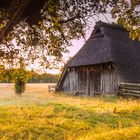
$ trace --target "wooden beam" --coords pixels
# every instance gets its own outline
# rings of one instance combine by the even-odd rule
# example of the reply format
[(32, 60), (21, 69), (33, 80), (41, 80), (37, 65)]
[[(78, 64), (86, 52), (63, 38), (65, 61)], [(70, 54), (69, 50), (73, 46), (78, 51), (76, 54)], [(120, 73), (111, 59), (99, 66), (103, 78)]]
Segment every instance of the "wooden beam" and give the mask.
[(126, 86), (124, 85), (129, 86), (140, 86), (140, 84), (136, 83), (122, 83), (121, 81), (120, 85), (124, 86), (122, 85)]
[(129, 96), (140, 97), (140, 84), (132, 83), (120, 83), (118, 94), (119, 95), (125, 96)]

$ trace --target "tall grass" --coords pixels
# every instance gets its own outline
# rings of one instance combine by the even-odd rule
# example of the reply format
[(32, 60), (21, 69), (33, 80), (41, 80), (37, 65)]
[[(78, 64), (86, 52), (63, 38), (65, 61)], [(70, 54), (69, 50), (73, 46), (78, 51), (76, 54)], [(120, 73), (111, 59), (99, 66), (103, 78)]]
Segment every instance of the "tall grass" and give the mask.
[(0, 139), (5, 140), (140, 140), (140, 99), (126, 99), (118, 97), (97, 97), (93, 98), (89, 97), (76, 97), (64, 94), (58, 93), (47, 93), (47, 84), (28, 84), (26, 92), (20, 97), (15, 95), (12, 86), (1, 84), (0, 87)]

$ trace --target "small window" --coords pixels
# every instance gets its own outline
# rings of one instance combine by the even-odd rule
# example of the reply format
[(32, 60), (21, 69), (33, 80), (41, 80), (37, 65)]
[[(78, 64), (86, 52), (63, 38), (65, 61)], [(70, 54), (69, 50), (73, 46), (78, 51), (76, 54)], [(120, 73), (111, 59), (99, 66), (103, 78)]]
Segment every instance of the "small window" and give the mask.
[(101, 33), (100, 29), (98, 28), (95, 32), (95, 34), (97, 34)]
[(96, 32), (93, 32), (91, 37), (94, 38), (103, 37), (102, 31), (98, 28), (98, 29), (94, 31)]

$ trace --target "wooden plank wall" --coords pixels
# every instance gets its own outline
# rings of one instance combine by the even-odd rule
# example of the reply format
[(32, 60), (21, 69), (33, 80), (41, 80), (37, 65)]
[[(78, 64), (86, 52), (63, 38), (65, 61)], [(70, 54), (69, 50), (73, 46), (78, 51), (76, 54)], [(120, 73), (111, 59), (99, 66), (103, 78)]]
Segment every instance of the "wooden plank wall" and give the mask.
[(113, 64), (103, 64), (101, 65), (85, 67), (69, 68), (65, 77), (64, 81), (62, 85), (62, 88), (64, 92), (74, 93), (75, 92), (79, 92), (79, 93), (91, 96), (93, 96), (96, 94), (113, 94), (117, 93), (118, 85), (122, 80), (122, 79), (119, 73)]
[(77, 71), (78, 77), (78, 83), (77, 81), (78, 85), (78, 91), (81, 95), (83, 93), (87, 95), (88, 95), (88, 80), (87, 69), (83, 68), (84, 69), (80, 69)]
[(103, 69), (102, 67), (101, 74), (101, 90), (103, 94), (115, 94), (117, 93), (119, 84), (122, 80), (122, 79), (119, 73), (116, 68), (112, 65), (106, 65)]
[(78, 75), (76, 70), (72, 68), (73, 69), (68, 69), (66, 73), (65, 77), (61, 86), (62, 86), (61, 89), (62, 87), (62, 91), (66, 92), (70, 92), (70, 93), (78, 91), (78, 83), (77, 85), (78, 79)]
[(68, 70), (64, 78), (62, 85), (59, 86), (62, 86), (58, 88), (60, 88), (60, 91), (66, 92), (70, 92), (70, 85), (69, 76), (69, 72)]
[(69, 84), (70, 90), (70, 91), (74, 92), (77, 91), (77, 83), (78, 79), (77, 70), (76, 72), (74, 68), (72, 69), (70, 69), (69, 74), (69, 80), (70, 84), (69, 82), (70, 86)]

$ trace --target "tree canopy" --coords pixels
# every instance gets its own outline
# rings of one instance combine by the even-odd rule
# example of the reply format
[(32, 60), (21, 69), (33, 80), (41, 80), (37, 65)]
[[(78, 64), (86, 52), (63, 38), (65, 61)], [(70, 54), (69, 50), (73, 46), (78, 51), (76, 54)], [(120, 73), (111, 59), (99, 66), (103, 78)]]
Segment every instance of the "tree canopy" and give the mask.
[(67, 51), (67, 46), (69, 46), (72, 39), (78, 39), (84, 37), (86, 30), (88, 18), (92, 17), (99, 13), (105, 13), (110, 12), (112, 15), (112, 17), (117, 19), (118, 23), (123, 25), (129, 32), (130, 30), (130, 35), (133, 39), (140, 38), (140, 9), (139, 11), (140, 0), (133, 0), (129, 1), (125, 0), (0, 0), (0, 54), (1, 62), (8, 63), (17, 64), (20, 58), (24, 58), (25, 62), (30, 65), (34, 60), (38, 60), (40, 64), (48, 67), (61, 60), (63, 53)]

